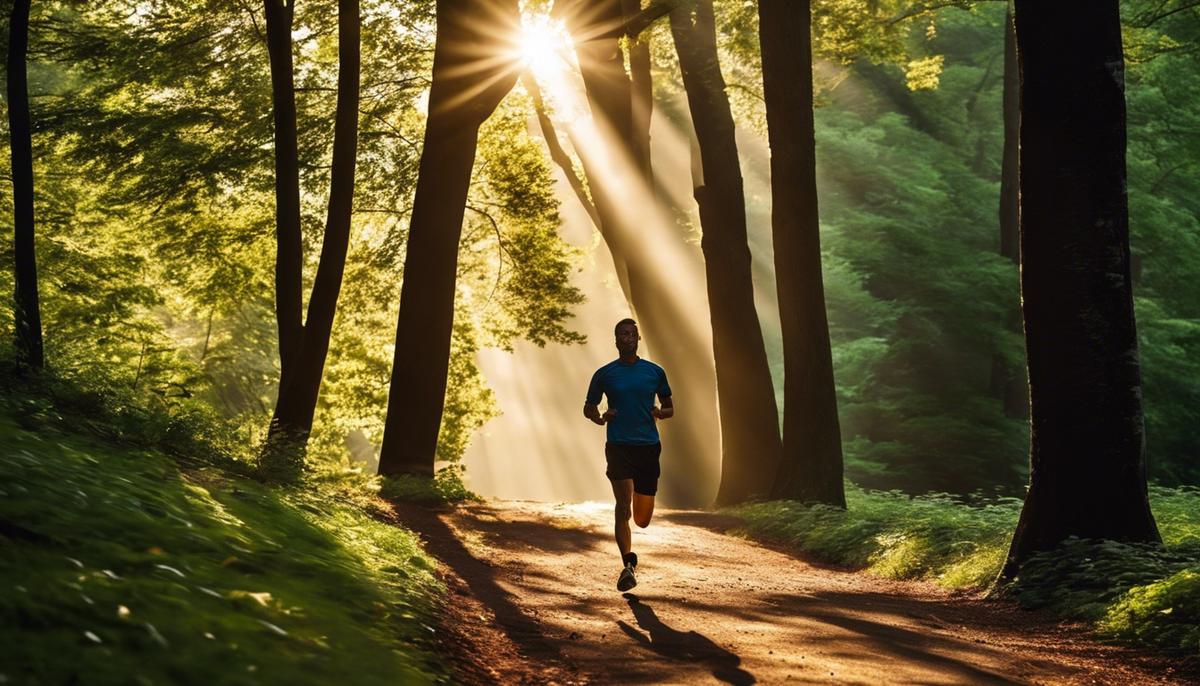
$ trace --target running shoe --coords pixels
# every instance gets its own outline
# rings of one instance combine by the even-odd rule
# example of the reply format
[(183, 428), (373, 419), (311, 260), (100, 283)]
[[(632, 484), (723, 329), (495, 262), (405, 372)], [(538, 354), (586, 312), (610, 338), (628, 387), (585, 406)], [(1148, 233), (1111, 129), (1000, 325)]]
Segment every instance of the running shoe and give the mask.
[(626, 565), (620, 574), (617, 584), (617, 590), (624, 592), (636, 587), (637, 583), (634, 573), (634, 565)]

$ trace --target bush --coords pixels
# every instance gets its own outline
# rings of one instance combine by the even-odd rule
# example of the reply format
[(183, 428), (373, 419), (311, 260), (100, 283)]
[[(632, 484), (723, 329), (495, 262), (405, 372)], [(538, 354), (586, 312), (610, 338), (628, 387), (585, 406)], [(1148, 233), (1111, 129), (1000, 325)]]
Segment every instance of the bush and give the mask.
[[(1016, 498), (981, 499), (975, 505), (955, 496), (936, 494), (911, 497), (898, 492), (869, 491), (847, 484), (848, 510), (784, 501), (752, 503), (727, 510), (743, 520), (742, 534), (794, 547), (822, 561), (866, 570), (894, 579), (930, 579), (949, 588), (982, 589), (994, 581), (1002, 567), (1022, 503)], [(1165, 545), (1069, 539), (1054, 551), (1035, 555), (1021, 569), (1017, 580), (1000, 590), (1027, 608), (1044, 608), (1059, 617), (1092, 622), (1102, 635), (1167, 650), (1200, 653), (1200, 488), (1151, 486), (1150, 501)]]
[(461, 464), (452, 464), (440, 470), (432, 478), (422, 476), (405, 474), (385, 478), (380, 491), (380, 496), (388, 499), (429, 505), (450, 504), (468, 501), (482, 501), (481, 497), (467, 489), (462, 479), (464, 468)]
[(1119, 600), (1108, 608), (1105, 616), (1098, 625), (1102, 632), (1119, 638), (1158, 646), (1165, 649), (1200, 655), (1200, 566), (1194, 566), (1152, 583), (1133, 587)]
[(951, 588), (980, 588), (991, 582), (999, 572), (1020, 509), (1020, 500), (1000, 497), (991, 503), (970, 507), (960, 497), (944, 494), (909, 496), (899, 492), (870, 491), (847, 484), (848, 510), (788, 501), (774, 501), (743, 505), (728, 511), (744, 520), (745, 534), (794, 546), (826, 562), (868, 570), (892, 578), (929, 578)]

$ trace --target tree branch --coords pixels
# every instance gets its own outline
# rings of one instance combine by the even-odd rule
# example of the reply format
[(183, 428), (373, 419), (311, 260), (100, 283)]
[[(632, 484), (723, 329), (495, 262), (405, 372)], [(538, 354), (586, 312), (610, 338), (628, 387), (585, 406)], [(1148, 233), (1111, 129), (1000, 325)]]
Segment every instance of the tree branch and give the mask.
[(531, 72), (527, 71), (521, 75), (521, 82), (533, 100), (541, 131), (549, 149), (551, 159), (560, 167), (576, 196), (597, 229), (601, 229), (600, 217), (582, 181), (576, 173), (572, 161), (560, 143), (553, 122), (546, 113), (540, 89)]

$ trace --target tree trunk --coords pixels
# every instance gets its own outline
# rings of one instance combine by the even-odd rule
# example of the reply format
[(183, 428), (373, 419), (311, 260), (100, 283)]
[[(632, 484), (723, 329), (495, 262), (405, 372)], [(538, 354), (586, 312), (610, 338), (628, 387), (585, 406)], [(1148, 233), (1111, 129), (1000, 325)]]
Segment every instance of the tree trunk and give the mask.
[[(1019, 232), (1018, 173), (1020, 112), (1019, 97), (1020, 79), (1018, 67), (1015, 30), (1010, 6), (1006, 13), (1003, 97), (1004, 145), (1002, 160), (1000, 201), (999, 206), (1001, 255), (1010, 259), (1015, 265), (1019, 265)], [(1005, 416), (1023, 419), (1028, 418), (1028, 383), (1024, 367), (1009, 364), (1003, 356), (995, 355), (993, 366), (993, 391), (1000, 396)], [(1007, 324), (1014, 333), (1021, 334), (1023, 329), (1019, 302), (1014, 302)]]
[(755, 308), (743, 185), (735, 139), (735, 127), (718, 61), (712, 0), (698, 0), (694, 11), (685, 5), (671, 12), (670, 21), (690, 110), (700, 145), (704, 183), (693, 190), (699, 207), (703, 235), (701, 246), (704, 256), (712, 326), (722, 438), (722, 475), (717, 504), (730, 504), (770, 492), (783, 457), (778, 414), (762, 333)]
[(1126, 145), (1123, 59), (1118, 0), (1055, 2), (1016, 0), (1016, 28), (1021, 76), (1020, 236), (1021, 280), (1031, 399), (1031, 481), (1003, 574), (1010, 579), (1033, 553), (1052, 549), (1068, 536), (1133, 541), (1160, 541), (1148, 503), (1139, 363), (1130, 278), (1130, 254), (1125, 162)]
[(379, 473), (385, 475), (404, 473), (432, 475), (447, 382), (459, 242), (479, 128), (516, 82), (521, 68), (505, 38), (517, 34), (519, 25), (518, 0), (437, 0), (437, 32), (429, 110), (410, 225), (387, 414), (380, 456)]
[[(654, 187), (649, 148), (651, 101), (648, 45), (644, 60), (635, 58), (633, 79), (626, 73), (620, 39), (637, 4), (603, 0), (599, 2), (556, 3), (554, 13), (564, 15), (574, 40), (589, 105), (604, 145), (608, 145), (615, 165), (599, 165), (587, 148), (577, 146), (601, 222), (601, 232), (616, 264), (624, 267), (628, 282), (627, 299), (646, 343), (642, 353), (660, 363), (669, 374), (678, 416), (660, 427), (663, 437), (661, 500), (674, 508), (710, 505), (712, 490), (696, 476), (717, 459), (718, 427), (715, 372), (710, 354), (680, 333), (686, 331), (690, 308), (670, 288), (670, 280), (662, 278), (663, 267), (639, 240), (637, 201), (653, 202)], [(619, 187), (629, 181), (618, 177), (627, 171), (640, 182), (643, 192), (624, 196)]]
[(36, 371), (43, 368), (44, 360), (34, 236), (34, 198), (31, 129), (26, 62), (30, 7), (30, 0), (15, 0), (10, 18), (9, 50), (7, 60), (7, 92), (11, 155), (14, 214), (15, 297), (14, 306), (15, 339), (18, 368)]
[(358, 0), (338, 0), (339, 73), (329, 201), (325, 233), (299, 351), (286, 386), (282, 387), (268, 434), (268, 450), (280, 449), (302, 453), (311, 431), (347, 255), (351, 225), (357, 143), (360, 68), (360, 21)]
[(775, 269), (784, 353), (785, 381), (783, 437), (784, 459), (771, 495), (844, 507), (843, 460), (829, 334), (823, 290), (816, 177), (810, 6), (809, 0), (759, 0), (759, 10), (763, 81), (771, 156), (772, 216)]
[(651, 159), (650, 136), (651, 119), (653, 108), (653, 84), (651, 70), (651, 57), (649, 40), (642, 37), (641, 33), (631, 34), (629, 28), (631, 23), (641, 12), (641, 0), (621, 0), (622, 17), (626, 27), (626, 37), (629, 48), (629, 68), (631, 87), (631, 128), (630, 149), (649, 190), (653, 193), (654, 186)]
[(294, 0), (264, 0), (266, 33), (272, 85), (275, 155), (275, 187), (277, 250), (275, 274), (275, 296), (281, 370), (280, 385), (281, 392), (286, 385), (303, 337), (302, 312), (302, 248), (296, 108), (293, 81), (292, 31)]

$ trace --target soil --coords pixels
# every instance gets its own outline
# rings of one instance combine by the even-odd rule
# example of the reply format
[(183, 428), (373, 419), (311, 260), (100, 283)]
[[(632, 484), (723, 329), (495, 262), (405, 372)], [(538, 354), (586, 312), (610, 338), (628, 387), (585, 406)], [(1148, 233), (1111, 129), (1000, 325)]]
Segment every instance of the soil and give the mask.
[(737, 521), (715, 513), (660, 510), (647, 530), (634, 529), (633, 548), (639, 555), (636, 589), (623, 594), (614, 588), (621, 563), (612, 534), (612, 505), (492, 501), (439, 512), (409, 505), (394, 505), (399, 520), (422, 535), (451, 591), (440, 639), (460, 682), (468, 684), (739, 684), (1200, 684), (1200, 663), (1099, 642), (1081, 626), (1065, 624), (1006, 602), (952, 592), (925, 582), (901, 582), (821, 565), (725, 533)]

